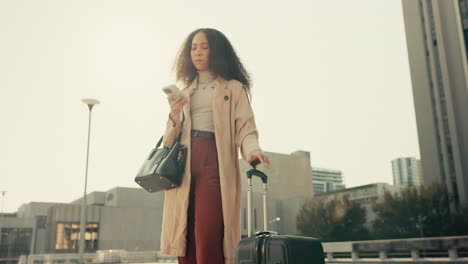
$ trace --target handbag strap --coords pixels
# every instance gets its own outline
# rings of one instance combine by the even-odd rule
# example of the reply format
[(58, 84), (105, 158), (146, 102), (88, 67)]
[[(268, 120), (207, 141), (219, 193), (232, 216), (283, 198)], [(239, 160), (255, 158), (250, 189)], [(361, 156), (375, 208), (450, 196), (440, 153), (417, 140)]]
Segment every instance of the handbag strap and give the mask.
[[(182, 110), (183, 117), (181, 126), (179, 135), (176, 139), (173, 144), (173, 146), (176, 141), (180, 141), (183, 129), (185, 119), (185, 115), (183, 111)], [(163, 135), (158, 142), (155, 149), (158, 149), (160, 146), (163, 140)]]

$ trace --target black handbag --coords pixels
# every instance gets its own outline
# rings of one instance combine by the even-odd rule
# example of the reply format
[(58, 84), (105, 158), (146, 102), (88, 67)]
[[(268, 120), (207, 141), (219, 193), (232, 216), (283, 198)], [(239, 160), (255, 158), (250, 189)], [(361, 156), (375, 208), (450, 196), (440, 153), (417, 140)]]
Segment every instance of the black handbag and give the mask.
[(183, 115), (182, 123), (179, 135), (172, 145), (171, 147), (165, 147), (159, 148), (162, 142), (163, 136), (158, 142), (156, 146), (145, 160), (136, 177), (134, 178), (136, 183), (149, 192), (155, 192), (172, 189), (180, 186), (184, 172), (187, 155), (187, 148), (180, 143), (185, 116)]

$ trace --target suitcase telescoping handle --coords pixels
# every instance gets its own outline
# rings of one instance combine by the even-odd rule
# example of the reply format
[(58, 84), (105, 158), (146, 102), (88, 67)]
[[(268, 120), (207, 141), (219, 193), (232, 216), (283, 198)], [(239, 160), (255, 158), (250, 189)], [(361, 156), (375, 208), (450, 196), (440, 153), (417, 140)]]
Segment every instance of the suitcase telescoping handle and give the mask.
[(268, 176), (264, 174), (264, 173), (260, 171), (255, 169), (250, 169), (252, 170), (247, 171), (247, 206), (248, 229), (248, 237), (252, 237), (252, 217), (251, 213), (252, 209), (252, 176), (257, 176), (261, 178), (263, 183), (263, 201), (264, 223), (264, 230), (268, 230), (267, 227), (267, 187), (266, 187)]

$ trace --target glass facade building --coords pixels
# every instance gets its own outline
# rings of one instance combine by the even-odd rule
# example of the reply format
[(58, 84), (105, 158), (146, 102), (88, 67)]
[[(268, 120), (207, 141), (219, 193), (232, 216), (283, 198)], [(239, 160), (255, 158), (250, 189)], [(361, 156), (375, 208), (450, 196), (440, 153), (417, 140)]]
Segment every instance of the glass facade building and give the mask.
[(312, 181), (314, 192), (315, 194), (319, 193), (326, 192), (343, 189), (345, 188), (345, 184), (343, 182), (343, 177), (342, 172), (338, 170), (326, 169), (324, 168), (312, 167)]
[(461, 21), (462, 26), (463, 30), (464, 38), (465, 49), (467, 52), (468, 55), (468, 0), (459, 0), (459, 5)]
[(417, 186), (421, 185), (421, 165), (419, 160), (413, 157), (408, 157), (404, 158), (399, 158), (392, 160), (393, 184), (400, 186)]
[(32, 228), (2, 228), (0, 233), (1, 237), (0, 244), (0, 259), (3, 260), (2, 263), (16, 263), (15, 258), (20, 255), (25, 254), (29, 254), (31, 238), (32, 234)]
[[(59, 251), (62, 250), (68, 251), (71, 250), (77, 251), (79, 246), (80, 232), (80, 222), (66, 222), (62, 223), (56, 223), (56, 231), (55, 250)], [(85, 248), (87, 251), (92, 250), (98, 250), (98, 223), (87, 223), (86, 227), (85, 236)]]

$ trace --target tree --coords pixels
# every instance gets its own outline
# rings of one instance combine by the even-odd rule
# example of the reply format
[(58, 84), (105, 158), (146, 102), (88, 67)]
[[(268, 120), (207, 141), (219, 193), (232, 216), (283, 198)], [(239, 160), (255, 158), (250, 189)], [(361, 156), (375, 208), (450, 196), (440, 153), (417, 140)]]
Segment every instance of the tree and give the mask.
[(453, 215), (452, 222), (452, 226), (454, 230), (454, 235), (468, 235), (468, 203), (466, 203), (457, 210)]
[(414, 187), (408, 187), (398, 194), (391, 194), (389, 191), (385, 192), (383, 201), (378, 203), (374, 204), (373, 209), (377, 216), (373, 223), (373, 236), (380, 239), (422, 237), (431, 237), (455, 235), (468, 234), (466, 219), (468, 210), (459, 209), (454, 212), (450, 212), (450, 201), (446, 186), (440, 183), (436, 183), (426, 187), (423, 186), (418, 189)]
[(300, 235), (314, 237), (325, 242), (339, 241), (362, 240), (369, 238), (369, 232), (364, 226), (366, 219), (366, 210), (360, 204), (350, 201), (346, 195), (343, 199), (335, 199), (327, 202), (322, 199), (313, 199), (306, 201), (297, 216), (297, 228)]

